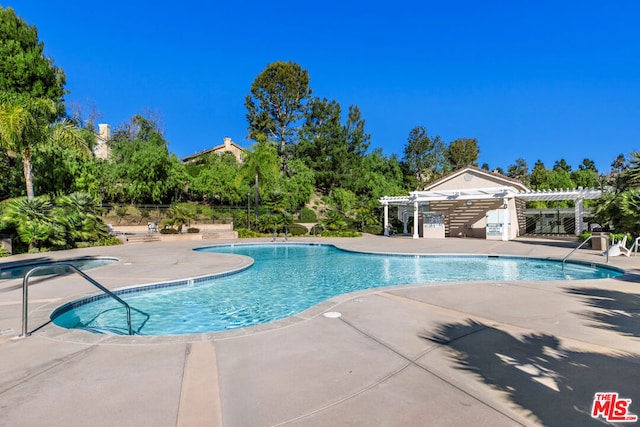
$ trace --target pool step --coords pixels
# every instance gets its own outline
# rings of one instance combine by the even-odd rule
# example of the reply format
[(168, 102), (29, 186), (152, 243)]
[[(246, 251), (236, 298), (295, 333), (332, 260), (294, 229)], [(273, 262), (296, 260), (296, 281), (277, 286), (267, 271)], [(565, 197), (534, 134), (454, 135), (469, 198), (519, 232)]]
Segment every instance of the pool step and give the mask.
[(147, 234), (149, 235), (138, 235), (122, 236), (122, 240), (126, 243), (138, 243), (157, 242), (161, 240), (159, 235), (151, 234)]

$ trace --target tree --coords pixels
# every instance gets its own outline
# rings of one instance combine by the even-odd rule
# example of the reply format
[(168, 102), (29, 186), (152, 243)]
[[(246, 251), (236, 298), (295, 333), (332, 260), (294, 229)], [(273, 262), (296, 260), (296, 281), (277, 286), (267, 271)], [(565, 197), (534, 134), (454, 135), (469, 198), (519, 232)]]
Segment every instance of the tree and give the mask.
[(33, 98), (28, 96), (3, 93), (0, 97), (0, 146), (8, 151), (21, 156), (23, 165), (23, 171), (28, 199), (34, 199), (32, 159), (33, 154), (39, 150), (56, 146), (70, 147), (88, 156), (89, 151), (82, 136), (71, 122), (63, 119), (50, 125), (49, 118), (56, 108), (55, 102), (45, 98)]
[(0, 92), (6, 92), (27, 95), (33, 98), (45, 98), (54, 102), (54, 107), (50, 111), (49, 122), (62, 115), (64, 111), (63, 97), (65, 93), (64, 87), (66, 80), (64, 72), (59, 67), (55, 66), (53, 60), (44, 55), (44, 43), (39, 41), (36, 26), (30, 26), (23, 20), (17, 16), (12, 8), (4, 8), (0, 7)]
[(587, 158), (586, 157), (578, 167), (579, 170), (591, 170), (597, 173), (598, 172), (594, 161), (590, 159)]
[(236, 184), (240, 185), (243, 180), (255, 180), (255, 202), (256, 222), (258, 218), (259, 194), (263, 195), (274, 190), (277, 185), (279, 177), (279, 161), (277, 149), (272, 141), (268, 141), (264, 136), (258, 136), (258, 142), (252, 147), (252, 151), (246, 157), (242, 167), (239, 171), (236, 177)]
[(280, 189), (283, 195), (283, 199), (285, 209), (294, 210), (303, 206), (310, 201), (313, 195), (315, 179), (313, 171), (300, 159), (294, 159), (287, 163), (287, 167), (284, 174), (281, 175)]
[(200, 165), (195, 165), (190, 168), (193, 172), (195, 176), (191, 179), (191, 183), (189, 187), (189, 194), (192, 200), (205, 200), (211, 203), (230, 204), (234, 204), (243, 201), (246, 191), (235, 185), (235, 178), (241, 167), (232, 153), (227, 152), (221, 155), (213, 153), (209, 154)]
[(25, 188), (24, 184), (21, 181), (21, 177), (20, 168), (16, 159), (8, 154), (7, 150), (0, 148), (0, 178), (0, 201), (8, 198), (21, 196), (25, 194), (19, 191), (20, 188)]
[(250, 94), (246, 96), (245, 105), (248, 111), (246, 117), (249, 123), (249, 137), (257, 141), (259, 134), (279, 144), (283, 150), (287, 144), (293, 143), (296, 135), (295, 125), (304, 117), (307, 107), (307, 103), (312, 92), (309, 86), (310, 79), (307, 71), (294, 62), (286, 62), (278, 61), (268, 65), (256, 78), (251, 85)]
[(169, 203), (179, 200), (188, 187), (189, 178), (184, 167), (176, 156), (168, 151), (168, 144), (154, 121), (140, 115), (136, 115), (127, 123), (116, 129), (111, 145), (111, 156), (104, 171), (104, 188), (107, 198), (115, 202), (144, 203)]
[(329, 194), (332, 188), (342, 181), (345, 173), (343, 164), (346, 160), (348, 149), (346, 145), (345, 128), (341, 123), (341, 109), (340, 104), (332, 100), (314, 98), (310, 103), (305, 122), (300, 131), (300, 140), (293, 152), (294, 157), (301, 160), (314, 172), (316, 187), (325, 194)]
[(423, 126), (416, 126), (410, 132), (404, 150), (404, 156), (402, 160), (412, 178), (412, 187), (417, 190), (424, 184), (432, 181), (442, 176), (449, 170), (446, 149), (439, 136), (432, 138), (428, 136), (427, 129)]
[(567, 163), (565, 159), (561, 159), (558, 161), (556, 161), (553, 167), (553, 171), (554, 170), (562, 169), (568, 173), (570, 173), (572, 169), (570, 165)]
[(449, 163), (454, 170), (469, 166), (477, 166), (480, 149), (476, 138), (459, 138), (450, 143), (447, 151)]
[(508, 177), (515, 179), (521, 182), (526, 185), (528, 185), (529, 181), (528, 175), (529, 173), (527, 164), (525, 159), (519, 158), (515, 160), (515, 164), (508, 167), (507, 174)]
[(56, 222), (60, 227), (60, 234), (58, 238), (66, 247), (75, 247), (82, 242), (96, 242), (108, 236), (108, 230), (101, 217), (101, 208), (94, 197), (89, 194), (76, 192), (69, 195), (64, 195), (58, 196), (55, 200), (55, 207), (53, 211), (53, 216)]
[(530, 177), (530, 183), (533, 189), (537, 190), (548, 189), (549, 187), (548, 183), (549, 181), (549, 171), (541, 160), (537, 160), (531, 172)]
[(600, 183), (600, 177), (594, 161), (587, 158), (585, 158), (575, 171), (571, 172), (571, 179), (576, 186), (586, 188), (595, 188), (599, 187)]

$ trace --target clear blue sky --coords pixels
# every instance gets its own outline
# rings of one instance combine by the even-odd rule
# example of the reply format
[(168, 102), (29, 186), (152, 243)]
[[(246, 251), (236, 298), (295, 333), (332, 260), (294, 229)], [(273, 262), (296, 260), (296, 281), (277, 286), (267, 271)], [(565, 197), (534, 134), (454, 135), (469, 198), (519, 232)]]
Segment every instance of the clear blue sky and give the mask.
[(314, 96), (338, 100), (345, 112), (352, 103), (360, 107), (374, 148), (401, 156), (410, 130), (420, 124), (447, 142), (463, 136), (479, 139), (480, 162), (505, 169), (521, 156), (531, 167), (538, 158), (548, 167), (563, 157), (575, 170), (585, 156), (595, 161), (600, 172), (608, 172), (615, 156), (640, 150), (640, 2), (634, 0), (598, 1), (360, 1), (181, 1), (149, 0), (99, 2), (38, 0), (3, 2), (29, 23), (37, 26), (47, 54), (67, 73), (68, 100), (95, 106), (101, 114), (99, 121), (117, 126), (135, 114), (147, 110), (159, 112), (171, 151), (181, 157), (220, 144), (226, 135), (244, 147), (248, 147), (244, 101), (253, 80), (269, 63), (277, 60), (294, 61), (309, 71)]

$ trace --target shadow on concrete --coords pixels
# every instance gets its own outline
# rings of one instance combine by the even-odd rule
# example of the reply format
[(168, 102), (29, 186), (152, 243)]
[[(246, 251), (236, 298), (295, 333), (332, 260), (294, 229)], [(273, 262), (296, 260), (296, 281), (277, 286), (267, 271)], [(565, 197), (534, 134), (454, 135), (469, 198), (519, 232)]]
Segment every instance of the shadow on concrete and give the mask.
[(595, 392), (618, 392), (620, 397), (633, 399), (629, 411), (636, 414), (640, 412), (640, 384), (636, 379), (640, 370), (640, 357), (635, 355), (617, 355), (578, 351), (562, 347), (556, 337), (544, 334), (531, 334), (520, 337), (513, 336), (501, 330), (471, 320), (466, 322), (441, 325), (434, 335), (422, 335), (426, 339), (450, 348), (450, 358), (454, 361), (456, 368), (470, 373), (486, 384), (503, 393), (509, 401), (521, 408), (544, 425), (555, 426), (600, 426), (606, 423), (602, 417), (595, 419), (590, 416)]
[(640, 337), (640, 294), (622, 292), (608, 289), (588, 288), (567, 288), (566, 292), (573, 295), (579, 296), (582, 302), (588, 306), (597, 310), (590, 311), (578, 314), (584, 318), (593, 322), (592, 327), (615, 331), (625, 336), (636, 337)]
[[(520, 237), (513, 241), (519, 243), (530, 245), (536, 245), (553, 247), (560, 248), (566, 248), (569, 250), (576, 248), (580, 243), (575, 240), (548, 240), (532, 238), (524, 238)], [(590, 250), (590, 248), (585, 248), (585, 250)]]

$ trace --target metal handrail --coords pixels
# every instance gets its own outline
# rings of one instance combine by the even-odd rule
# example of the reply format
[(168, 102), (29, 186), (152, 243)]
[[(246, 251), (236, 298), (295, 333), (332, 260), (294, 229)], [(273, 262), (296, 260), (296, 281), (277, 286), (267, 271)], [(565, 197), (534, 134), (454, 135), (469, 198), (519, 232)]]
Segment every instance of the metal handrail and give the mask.
[(124, 306), (126, 310), (128, 330), (128, 335), (133, 335), (133, 332), (131, 322), (131, 309), (128, 303), (127, 303), (115, 294), (77, 268), (73, 264), (61, 262), (37, 266), (29, 270), (25, 275), (23, 279), (23, 293), (22, 316), (22, 333), (19, 337), (23, 338), (29, 336), (28, 327), (28, 281), (32, 274), (37, 271), (54, 267), (63, 267), (71, 271), (76, 273)]
[(606, 241), (605, 250), (604, 255), (606, 255), (606, 263), (610, 262), (609, 261), (609, 243), (610, 239), (609, 236), (605, 235), (599, 235), (595, 236), (591, 235), (586, 238), (579, 246), (575, 248), (566, 256), (562, 259), (562, 270), (564, 271), (565, 262), (570, 256), (584, 245), (594, 237), (600, 238), (604, 238)]

